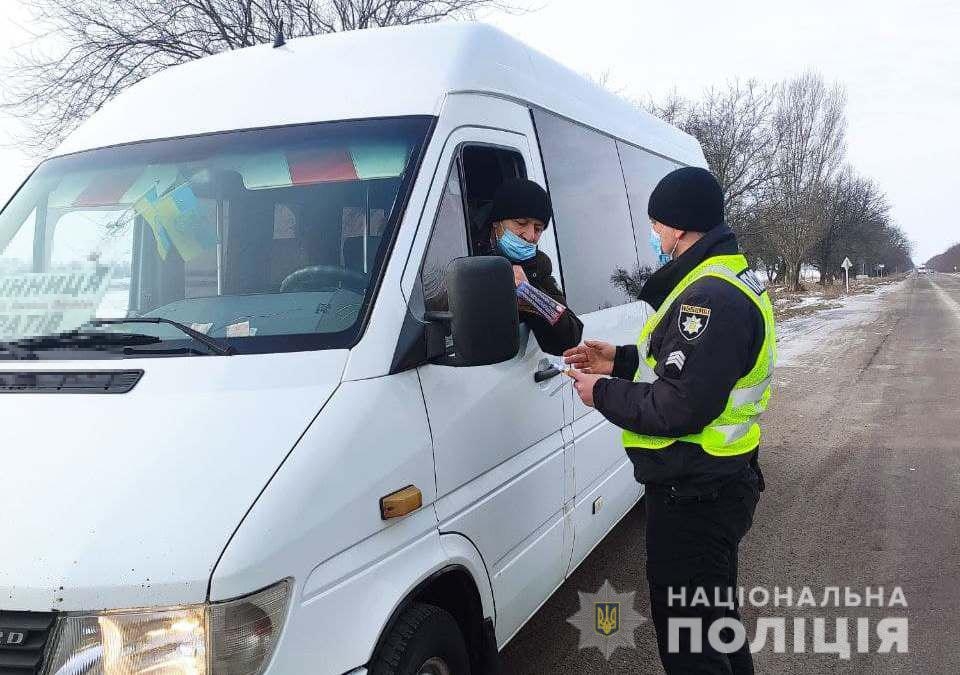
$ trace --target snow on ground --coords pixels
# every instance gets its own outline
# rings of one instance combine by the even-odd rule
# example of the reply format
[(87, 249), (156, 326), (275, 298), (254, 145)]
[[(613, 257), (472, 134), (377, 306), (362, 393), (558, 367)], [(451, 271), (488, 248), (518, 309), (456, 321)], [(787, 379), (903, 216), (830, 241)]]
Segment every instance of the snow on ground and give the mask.
[(821, 294), (815, 294), (810, 296), (802, 298), (798, 303), (790, 308), (795, 310), (818, 304), (824, 302), (824, 296)]
[[(797, 358), (815, 349), (838, 331), (860, 325), (872, 324), (881, 310), (881, 300), (885, 295), (903, 287), (905, 280), (877, 286), (873, 292), (841, 297), (831, 300), (832, 306), (821, 311), (784, 320), (777, 323), (778, 349), (777, 366), (792, 365)], [(823, 301), (822, 297), (805, 298), (802, 302), (808, 305)]]

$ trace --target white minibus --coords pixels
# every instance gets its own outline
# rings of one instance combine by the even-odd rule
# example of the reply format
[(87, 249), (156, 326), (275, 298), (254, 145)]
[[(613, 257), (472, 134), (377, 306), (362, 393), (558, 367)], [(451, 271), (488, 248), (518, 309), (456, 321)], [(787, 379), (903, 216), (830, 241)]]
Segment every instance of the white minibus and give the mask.
[(615, 428), (578, 400), (556, 361), (518, 321), (513, 276), (505, 258), (475, 255), (476, 216), (504, 180), (524, 176), (549, 189), (555, 215), (540, 244), (588, 338), (633, 343), (649, 309), (626, 292), (621, 276), (656, 264), (648, 242), (647, 199), (658, 179), (679, 165), (706, 165), (698, 142), (495, 29), (468, 23), (422, 27), (358, 31), (233, 51), (165, 70), (123, 92), (82, 125), (34, 172), (0, 212), (0, 427), (3, 437), (0, 501), (0, 672), (32, 675), (162, 673), (166, 675), (477, 674), (495, 671), (500, 650), (643, 495)]

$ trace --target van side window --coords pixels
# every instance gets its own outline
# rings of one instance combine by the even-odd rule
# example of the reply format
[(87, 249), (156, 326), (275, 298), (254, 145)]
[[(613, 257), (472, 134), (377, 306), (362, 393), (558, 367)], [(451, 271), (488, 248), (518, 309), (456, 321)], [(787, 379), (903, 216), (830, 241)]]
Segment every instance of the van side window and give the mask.
[(447, 311), (448, 307), (445, 275), (447, 267), (453, 259), (465, 256), (469, 254), (466, 236), (466, 223), (461, 185), (461, 174), (459, 162), (456, 162), (450, 172), (440, 203), (431, 238), (426, 253), (421, 271), (421, 280), (425, 311)]
[(650, 225), (647, 209), (650, 195), (658, 182), (668, 173), (682, 166), (681, 164), (628, 144), (617, 141), (617, 147), (620, 155), (631, 211), (635, 236), (637, 242), (641, 266), (654, 267), (658, 264), (651, 250), (643, 244), (648, 240)]
[(569, 304), (575, 312), (583, 314), (631, 302), (631, 298), (611, 282), (619, 267), (631, 273), (638, 267), (637, 245), (634, 235), (629, 206), (615, 140), (552, 114), (535, 109), (533, 115), (541, 148), (550, 195), (552, 200), (566, 295)]
[(508, 179), (527, 178), (527, 173), (523, 158), (518, 152), (503, 147), (476, 145), (464, 147), (461, 152), (461, 159), (464, 172), (468, 221), (471, 226), (471, 241), (475, 241), (477, 237), (483, 234), (487, 214), (491, 206), (496, 189)]
[(448, 177), (421, 272), (421, 281), (426, 311), (448, 311), (445, 274), (448, 264), (455, 258), (475, 253), (476, 243), (485, 233), (486, 216), (497, 188), (508, 178), (526, 177), (526, 168), (521, 153), (506, 148), (480, 145), (471, 145), (463, 147)]

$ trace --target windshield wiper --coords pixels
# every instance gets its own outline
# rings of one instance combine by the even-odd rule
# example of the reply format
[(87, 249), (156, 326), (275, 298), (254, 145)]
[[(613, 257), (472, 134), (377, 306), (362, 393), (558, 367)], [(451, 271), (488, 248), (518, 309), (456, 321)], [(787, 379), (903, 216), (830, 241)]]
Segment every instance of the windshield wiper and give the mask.
[(232, 355), (236, 353), (234, 347), (202, 333), (184, 324), (170, 319), (159, 317), (133, 317), (131, 318), (99, 318), (90, 320), (87, 325), (98, 326), (132, 324), (161, 324), (173, 326), (197, 342), (203, 344), (212, 352), (218, 355)]

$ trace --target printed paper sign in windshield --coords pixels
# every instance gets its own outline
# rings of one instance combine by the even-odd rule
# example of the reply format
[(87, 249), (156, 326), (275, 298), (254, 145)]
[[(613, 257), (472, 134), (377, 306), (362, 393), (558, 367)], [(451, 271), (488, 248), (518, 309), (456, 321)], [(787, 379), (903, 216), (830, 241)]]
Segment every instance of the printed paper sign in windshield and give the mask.
[(99, 265), (96, 270), (58, 273), (27, 273), (0, 277), (0, 340), (13, 340), (27, 336), (52, 334), (75, 329), (94, 317), (110, 282), (111, 268)]

